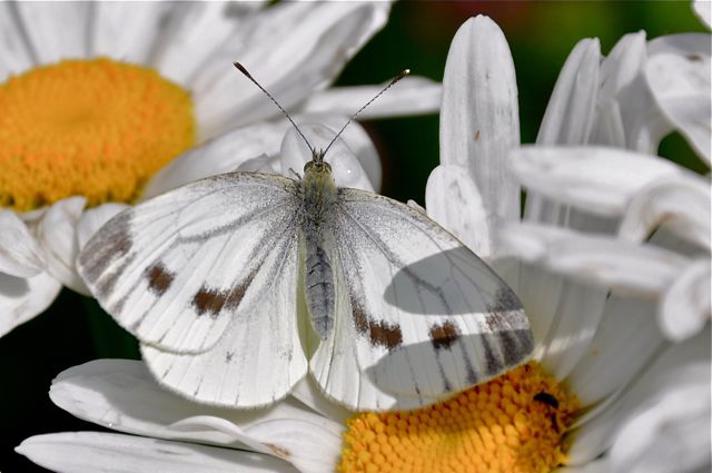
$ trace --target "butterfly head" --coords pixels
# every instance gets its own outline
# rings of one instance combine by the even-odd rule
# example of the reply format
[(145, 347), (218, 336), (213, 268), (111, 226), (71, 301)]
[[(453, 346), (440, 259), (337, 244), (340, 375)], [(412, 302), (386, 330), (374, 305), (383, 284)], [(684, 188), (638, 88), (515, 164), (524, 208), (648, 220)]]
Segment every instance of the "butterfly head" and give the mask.
[(307, 162), (304, 167), (304, 171), (305, 175), (323, 175), (321, 176), (331, 175), (331, 167), (328, 163), (324, 161), (324, 151), (318, 150), (313, 153), (313, 157), (311, 161)]

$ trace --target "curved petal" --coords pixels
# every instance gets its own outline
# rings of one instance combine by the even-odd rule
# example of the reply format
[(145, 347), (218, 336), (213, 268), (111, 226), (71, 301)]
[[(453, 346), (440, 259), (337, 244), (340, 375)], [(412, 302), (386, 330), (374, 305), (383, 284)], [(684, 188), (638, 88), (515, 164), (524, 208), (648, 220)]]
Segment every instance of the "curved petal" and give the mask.
[(688, 266), (673, 283), (663, 297), (659, 314), (661, 326), (666, 335), (674, 341), (681, 341), (693, 335), (703, 329), (712, 316), (710, 309), (712, 302), (710, 291), (712, 284), (712, 277), (710, 269), (710, 263), (708, 258), (702, 258)]
[(456, 236), (469, 248), (482, 258), (491, 256), (494, 240), (493, 229), (489, 225), (486, 212), (480, 194), (476, 185), (469, 176), (467, 169), (457, 165), (451, 165), (441, 164), (432, 171), (428, 179), (426, 187), (426, 208), (429, 217), (436, 221)]
[(90, 32), (90, 56), (106, 56), (131, 63), (144, 64), (148, 62), (165, 25), (170, 24), (170, 18), (182, 7), (171, 2), (97, 2), (91, 5), (95, 10)]
[(711, 199), (709, 182), (695, 175), (689, 174), (682, 174), (673, 178), (657, 180), (640, 189), (630, 198), (618, 230), (619, 236), (630, 241), (645, 241), (658, 226), (663, 226), (681, 238), (710, 250), (710, 203)]
[(590, 142), (605, 145), (631, 149), (652, 154), (656, 153), (662, 138), (673, 130), (661, 113), (646, 83), (643, 72), (647, 57), (646, 35), (644, 31), (623, 35), (602, 63), (600, 71), (600, 89), (597, 101), (597, 115)]
[(30, 277), (38, 274), (45, 269), (45, 254), (25, 224), (14, 212), (6, 210), (0, 210), (0, 272), (19, 277)]
[(478, 188), (487, 217), (488, 227), (493, 229), (502, 221), (518, 221), (520, 217), (520, 189), (506, 164), (509, 151), (520, 144), (516, 78), (511, 54), (506, 40), (500, 28), (488, 17), (478, 16), (465, 22), (456, 33), (448, 53), (443, 82), (443, 100), (440, 125), (440, 163), (447, 165), (457, 165), (469, 170), (469, 176)]
[(333, 81), (346, 63), (386, 21), (390, 4), (374, 2), (339, 2), (311, 3), (287, 2), (268, 9), (253, 20), (250, 27), (235, 43), (235, 48), (223, 50), (199, 71), (191, 85), (195, 99), (195, 108), (200, 128), (200, 137), (207, 138), (216, 136), (227, 129), (275, 116), (280, 113), (255, 85), (235, 71), (230, 62), (239, 59), (259, 82), (277, 98), (285, 109), (292, 109), (316, 90), (323, 88)]
[[(639, 372), (626, 379), (613, 396), (606, 403), (584, 415), (581, 425), (573, 434), (574, 442), (569, 451), (570, 463), (574, 465), (584, 464), (597, 457), (612, 445), (621, 427), (652, 406), (654, 406), (670, 392), (674, 392), (678, 386), (701, 384), (707, 386), (707, 395), (690, 402), (690, 413), (694, 412), (701, 401), (709, 406), (710, 362), (710, 334), (706, 331), (683, 343), (668, 345), (666, 350), (657, 350)], [(703, 364), (706, 368), (700, 369)]]
[(637, 408), (635, 414), (621, 426), (610, 450), (612, 469), (613, 473), (670, 473), (693, 472), (702, 467), (712, 465), (712, 460), (709, 447), (711, 440), (710, 417), (712, 413), (710, 406), (710, 363), (700, 363), (685, 368), (685, 379), (673, 384)]
[(609, 238), (585, 235), (577, 232), (550, 227), (529, 224), (511, 225), (504, 227), (501, 236), (511, 254), (521, 259), (580, 281), (607, 287), (622, 294), (629, 294), (652, 298), (658, 297), (666, 289), (685, 266), (688, 259), (677, 254), (651, 245), (638, 245)]
[(712, 5), (709, 1), (705, 0), (695, 0), (692, 2), (693, 10), (698, 17), (708, 28), (712, 28)]
[[(363, 120), (432, 113), (439, 111), (442, 99), (442, 85), (425, 77), (406, 77), (400, 81), (359, 114), (359, 119)], [(352, 115), (381, 91), (386, 84), (374, 86), (359, 86), (335, 87), (316, 93), (309, 98), (300, 109), (300, 113), (338, 114), (348, 116)]]
[(117, 434), (89, 432), (69, 432), (34, 436), (23, 441), (15, 450), (37, 464), (49, 469), (66, 473), (154, 473), (158, 471), (169, 471), (173, 473), (232, 473), (236, 471), (248, 473), (291, 472), (296, 471), (285, 463), (275, 458), (250, 452)]
[(53, 63), (68, 58), (78, 59), (86, 57), (88, 53), (88, 46), (87, 42), (91, 7), (90, 2), (17, 2), (17, 19), (23, 24), (23, 30), (29, 41), (35, 58), (39, 64)]
[(558, 202), (574, 205), (589, 212), (605, 216), (613, 216), (622, 214), (628, 202), (636, 192), (655, 180), (682, 175), (683, 169), (664, 159), (614, 148), (600, 147), (550, 147), (526, 146), (512, 152), (510, 162), (514, 174), (528, 190), (532, 190)]
[(71, 197), (59, 201), (51, 206), (43, 215), (37, 227), (37, 237), (41, 245), (45, 249), (48, 273), (68, 287), (75, 291), (85, 295), (91, 295), (76, 271), (75, 262), (78, 251), (77, 227), (86, 202), (85, 197)]
[(51, 305), (61, 289), (61, 284), (45, 272), (25, 279), (13, 276), (0, 272), (0, 338), (14, 328), (41, 313)]
[[(373, 142), (368, 134), (359, 122), (352, 122), (345, 128), (340, 137), (357, 158), (361, 166), (366, 173), (369, 180), (373, 188), (377, 191), (381, 189), (382, 175), (382, 169), (379, 155)], [(320, 123), (333, 130), (337, 130), (341, 129), (348, 119), (344, 116), (332, 115), (325, 116), (321, 115), (304, 115), (302, 116), (297, 116), (298, 123), (307, 122)], [(334, 165), (339, 166), (338, 161)]]
[(569, 55), (560, 73), (543, 117), (536, 140), (537, 144), (546, 145), (562, 144), (569, 145), (584, 144), (588, 142), (594, 118), (595, 107), (599, 86), (599, 66), (601, 59), (599, 39), (583, 39), (577, 44)]
[(711, 157), (712, 115), (711, 90), (712, 86), (710, 67), (712, 48), (709, 34), (694, 34), (690, 33), (659, 37), (649, 43), (649, 57), (645, 70), (646, 78), (651, 91), (660, 108), (665, 115), (685, 137), (701, 158), (709, 165)]
[[(337, 138), (333, 145), (325, 156), (325, 160), (332, 165), (332, 172), (337, 186), (356, 188), (373, 191), (373, 187), (367, 175), (356, 156), (341, 138)], [(292, 129), (287, 132), (282, 143), (280, 158), (282, 174), (289, 176), (293, 171), (301, 175), (305, 164), (313, 158), (313, 151), (309, 149), (304, 141), (297, 131)], [(337, 132), (324, 125), (310, 124), (300, 124), (301, 129), (314, 150), (323, 150), (332, 140)]]
[[(156, 40), (151, 57), (151, 65), (164, 76), (180, 84), (188, 84), (192, 76), (206, 64), (226, 42), (234, 40), (241, 28), (245, 28), (247, 24), (242, 24), (242, 18), (233, 12), (230, 4), (222, 1), (214, 2), (186, 2), (173, 7), (177, 11), (170, 16), (170, 21), (160, 30), (161, 34)], [(261, 7), (260, 2), (250, 2), (257, 8)]]
[(584, 405), (595, 405), (622, 388), (642, 369), (663, 346), (664, 339), (657, 324), (653, 323), (657, 308), (655, 302), (617, 296), (613, 295), (608, 299), (601, 322), (595, 329), (595, 333), (591, 342), (585, 349), (580, 359), (565, 381)]
[[(231, 446), (237, 448), (246, 448), (282, 458), (297, 465), (302, 472), (331, 471), (318, 466), (339, 452), (341, 425), (306, 408), (301, 403), (288, 399), (268, 409), (244, 411), (202, 405), (188, 401), (161, 389), (141, 362), (125, 360), (97, 360), (63, 371), (54, 382), (49, 393), (54, 403), (78, 417), (119, 431), (153, 437)], [(323, 448), (331, 446), (330, 456), (325, 456)], [(289, 431), (281, 435), (282, 429)]]
[(0, 2), (0, 31), (4, 31), (0, 41), (0, 83), (4, 83), (8, 76), (18, 74), (32, 67), (35, 62), (34, 55), (32, 50), (25, 40), (26, 36), (23, 30), (23, 25), (21, 21), (17, 21), (17, 17), (15, 14), (16, 4), (9, 2)]
[(278, 153), (282, 138), (289, 125), (287, 120), (273, 123), (265, 122), (237, 129), (194, 148), (178, 157), (151, 178), (147, 184), (141, 199), (147, 199), (201, 178), (237, 170), (240, 165), (251, 159), (263, 154), (274, 155)]
[(94, 208), (88, 209), (82, 213), (77, 225), (77, 234), (78, 248), (82, 249), (86, 243), (96, 231), (114, 216), (123, 210), (129, 207), (127, 204), (113, 203), (107, 203)]

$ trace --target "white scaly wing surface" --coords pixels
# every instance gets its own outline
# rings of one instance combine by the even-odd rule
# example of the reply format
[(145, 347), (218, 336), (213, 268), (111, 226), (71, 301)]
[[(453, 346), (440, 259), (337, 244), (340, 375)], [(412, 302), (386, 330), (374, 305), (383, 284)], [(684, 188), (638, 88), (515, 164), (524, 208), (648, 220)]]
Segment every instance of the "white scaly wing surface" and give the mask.
[(407, 409), (429, 404), (446, 395), (487, 380), (525, 361), (534, 346), (527, 319), (516, 296), (494, 272), (454, 237), (418, 210), (379, 195), (354, 189), (339, 189), (339, 198), (331, 228), (335, 239), (329, 254), (337, 274), (337, 310), (334, 330), (317, 350), (310, 362), (311, 371), (327, 396), (357, 410)]
[(282, 177), (249, 173), (233, 173), (208, 178), (162, 195), (119, 214), (102, 227), (89, 241), (78, 258), (78, 271), (103, 308), (142, 342), (181, 353), (198, 353), (213, 346), (231, 321), (237, 320), (248, 304), (242, 302), (251, 293), (250, 288), (270, 249), (283, 242), (289, 232), (296, 233), (297, 200), (293, 192), (297, 182)]
[(278, 176), (254, 173), (231, 173), (208, 178), (169, 192), (119, 214), (98, 231), (86, 245), (78, 260), (79, 272), (104, 309), (142, 342), (142, 352), (149, 367), (161, 384), (185, 396), (211, 404), (250, 407), (268, 404), (284, 396), (307, 371), (307, 364), (299, 338), (296, 309), (297, 299), (298, 223), (300, 204), (296, 181)]

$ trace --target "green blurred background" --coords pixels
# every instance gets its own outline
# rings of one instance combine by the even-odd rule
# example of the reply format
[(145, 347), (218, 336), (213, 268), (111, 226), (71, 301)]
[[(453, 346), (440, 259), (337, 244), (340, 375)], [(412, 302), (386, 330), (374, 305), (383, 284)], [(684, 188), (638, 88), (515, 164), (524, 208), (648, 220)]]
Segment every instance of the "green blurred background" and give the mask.
[[(624, 33), (646, 30), (649, 38), (670, 33), (705, 30), (692, 12), (689, 2), (632, 1), (620, 2), (434, 2), (402, 2), (394, 6), (389, 23), (358, 55), (347, 67), (338, 81), (339, 85), (380, 83), (408, 66), (415, 74), (441, 80), (449, 44), (457, 28), (470, 16), (483, 13), (493, 18), (504, 31), (513, 54), (518, 83), (522, 143), (533, 142), (559, 70), (573, 46), (584, 37), (599, 37), (605, 55)], [(98, 358), (138, 358), (137, 344), (89, 299), (65, 289), (48, 311), (0, 339), (0, 365), (3, 371), (0, 386), (0, 471), (7, 473), (44, 471), (13, 452), (12, 448), (28, 436), (47, 432), (103, 429), (78, 420), (51, 404), (47, 394), (52, 377), (68, 367)], [(425, 184), (430, 171), (438, 162), (438, 117), (429, 116), (373, 121), (365, 123), (381, 154), (384, 169), (383, 194), (404, 201), (411, 198), (423, 204)], [(680, 136), (672, 135), (662, 143), (660, 154), (701, 172), (707, 172)]]

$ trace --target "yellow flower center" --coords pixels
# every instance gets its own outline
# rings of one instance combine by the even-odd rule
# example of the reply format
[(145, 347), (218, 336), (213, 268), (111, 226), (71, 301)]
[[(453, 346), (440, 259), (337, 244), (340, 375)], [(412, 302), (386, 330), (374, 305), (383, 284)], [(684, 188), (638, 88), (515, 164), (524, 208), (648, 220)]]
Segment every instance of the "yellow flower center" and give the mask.
[(566, 447), (563, 436), (579, 406), (577, 399), (563, 388), (536, 363), (529, 363), (485, 384), (479, 385), (432, 406), (415, 411), (380, 413), (364, 413), (356, 415), (348, 421), (339, 468), (340, 473), (368, 472), (451, 473), (548, 473), (564, 462)]
[(10, 79), (0, 87), (0, 205), (22, 211), (34, 209), (72, 195), (84, 195), (91, 206), (108, 201), (130, 201), (136, 198), (147, 179), (173, 158), (193, 145), (195, 137), (195, 128), (191, 98), (185, 90), (161, 77), (152, 70), (103, 58), (89, 60), (66, 60), (57, 64), (40, 67)]

